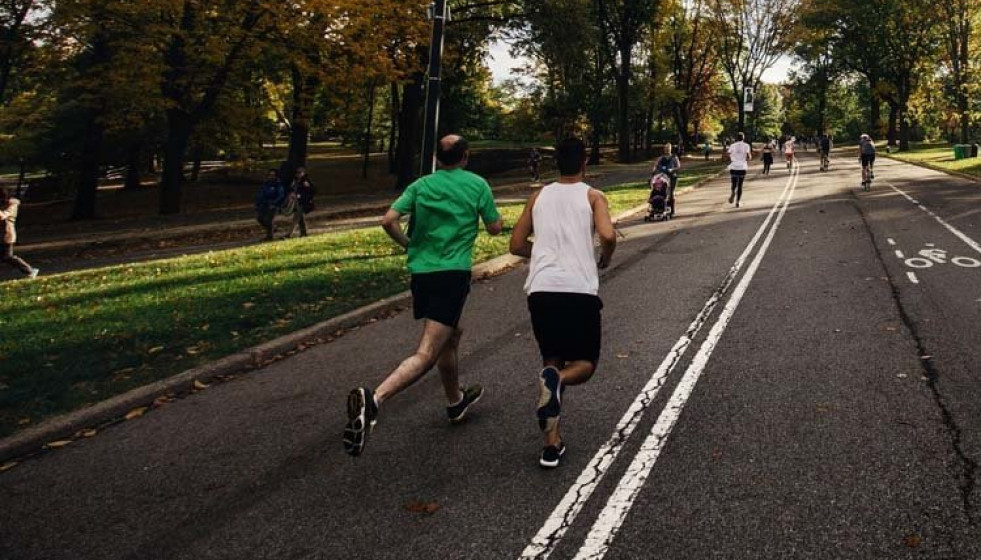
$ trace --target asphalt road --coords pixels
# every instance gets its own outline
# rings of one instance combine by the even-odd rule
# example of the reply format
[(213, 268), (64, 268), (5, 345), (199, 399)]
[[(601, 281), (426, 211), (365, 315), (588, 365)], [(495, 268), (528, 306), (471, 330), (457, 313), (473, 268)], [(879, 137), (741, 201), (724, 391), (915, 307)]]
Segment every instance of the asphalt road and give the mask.
[(484, 383), (487, 393), (461, 427), (447, 424), (438, 382), (434, 375), (386, 406), (363, 457), (352, 459), (341, 450), (345, 395), (354, 385), (377, 383), (413, 346), (419, 330), (407, 314), (373, 324), (255, 373), (201, 392), (0, 474), (0, 559), (494, 558), (981, 558), (981, 468), (981, 190), (980, 185), (891, 161), (880, 161), (872, 192), (859, 191), (857, 163), (839, 157), (825, 174), (805, 155), (798, 175), (777, 167), (771, 177), (750, 176), (742, 209), (728, 205), (724, 178), (684, 196), (673, 223), (627, 223), (615, 266), (603, 276), (604, 352), (594, 381), (566, 392), (562, 431), (569, 449), (559, 470), (543, 471), (536, 465), (541, 444), (534, 413), (537, 356), (524, 303), (522, 269), (475, 285), (464, 320), (463, 367), (467, 380)]

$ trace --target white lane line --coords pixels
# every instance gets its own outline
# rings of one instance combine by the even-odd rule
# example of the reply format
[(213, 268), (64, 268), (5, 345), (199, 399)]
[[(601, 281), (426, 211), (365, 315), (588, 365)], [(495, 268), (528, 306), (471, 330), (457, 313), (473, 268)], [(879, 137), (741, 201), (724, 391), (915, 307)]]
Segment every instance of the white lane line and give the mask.
[(918, 276), (914, 273), (916, 272), (909, 271), (908, 270), (907, 275), (912, 284), (919, 284)]
[(639, 423), (645, 411), (650, 407), (666, 379), (678, 364), (696, 336), (727, 292), (764, 234), (790, 191), (796, 175), (791, 175), (776, 203), (743, 252), (731, 268), (719, 288), (706, 303), (682, 337), (678, 340), (618, 423), (611, 437), (602, 445), (550, 515), (519, 558), (525, 559), (545, 559), (552, 553), (602, 480)]
[(896, 250), (895, 253), (898, 259), (905, 259), (904, 253), (900, 250)]
[(970, 247), (981, 254), (981, 245), (953, 226), (948, 223), (935, 213), (920, 203), (905, 192), (890, 183), (885, 183), (923, 211), (934, 218), (938, 222)]
[(598, 560), (604, 557), (633, 505), (636, 498), (655, 464), (696, 384), (707, 365), (710, 358), (753, 279), (780, 225), (798, 184), (795, 180), (789, 194), (784, 201), (775, 221), (761, 247), (733, 292), (729, 300), (687, 369), (672, 396), (597, 519), (574, 560)]
[(894, 246), (896, 245), (896, 241), (895, 240), (891, 238), (887, 238), (887, 241), (890, 246)]

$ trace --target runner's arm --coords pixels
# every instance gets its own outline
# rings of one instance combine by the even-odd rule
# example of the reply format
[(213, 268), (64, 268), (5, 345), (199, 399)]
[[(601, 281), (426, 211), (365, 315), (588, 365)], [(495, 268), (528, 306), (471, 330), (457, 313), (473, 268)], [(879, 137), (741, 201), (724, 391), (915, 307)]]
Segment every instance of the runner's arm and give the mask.
[(485, 229), (490, 235), (495, 236), (500, 235), (503, 230), (503, 219), (498, 219), (497, 221), (490, 223), (485, 223)]
[(530, 238), (533, 233), (533, 222), (532, 211), (539, 193), (535, 192), (529, 199), (522, 213), (513, 229), (509, 245), (509, 252), (514, 255), (526, 258), (531, 258), (533, 243)]
[(596, 189), (592, 189), (589, 196), (593, 212), (595, 230), (600, 241), (601, 249), (601, 254), (598, 265), (599, 269), (606, 269), (610, 264), (617, 245), (617, 240), (616, 231), (611, 219), (608, 202), (604, 194)]
[(403, 248), (407, 249), (409, 245), (409, 239), (406, 235), (401, 226), (400, 221), (402, 214), (394, 209), (389, 209), (382, 219), (382, 227), (391, 239)]

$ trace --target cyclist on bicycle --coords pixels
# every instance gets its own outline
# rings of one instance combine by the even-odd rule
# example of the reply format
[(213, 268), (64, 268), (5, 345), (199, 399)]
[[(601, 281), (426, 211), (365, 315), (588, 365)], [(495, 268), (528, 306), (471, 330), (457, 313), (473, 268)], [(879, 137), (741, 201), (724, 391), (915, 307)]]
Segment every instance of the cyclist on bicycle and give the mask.
[(876, 156), (876, 149), (873, 141), (868, 134), (862, 134), (860, 138), (859, 153), (862, 169), (863, 183), (867, 183), (874, 179), (874, 164)]

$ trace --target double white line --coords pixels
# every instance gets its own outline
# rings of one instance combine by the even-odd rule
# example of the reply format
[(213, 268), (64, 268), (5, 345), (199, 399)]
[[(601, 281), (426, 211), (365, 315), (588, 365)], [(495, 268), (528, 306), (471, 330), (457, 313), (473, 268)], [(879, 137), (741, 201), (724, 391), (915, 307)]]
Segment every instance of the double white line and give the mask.
[(792, 198), (799, 179), (799, 165), (795, 167), (781, 195), (752, 239), (726, 276), (721, 285), (706, 303), (695, 319), (671, 350), (618, 423), (613, 434), (597, 452), (521, 555), (522, 559), (545, 559), (553, 552), (599, 484), (663, 386), (719, 303), (725, 296), (745, 264), (765, 234), (763, 243), (678, 385), (674, 393), (590, 531), (575, 559), (599, 559), (605, 555), (654, 465), (710, 357), (753, 278), (772, 241)]

